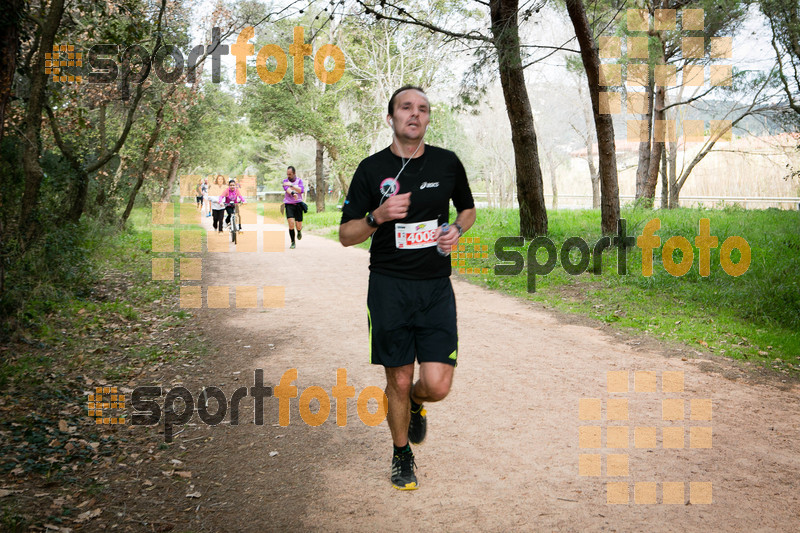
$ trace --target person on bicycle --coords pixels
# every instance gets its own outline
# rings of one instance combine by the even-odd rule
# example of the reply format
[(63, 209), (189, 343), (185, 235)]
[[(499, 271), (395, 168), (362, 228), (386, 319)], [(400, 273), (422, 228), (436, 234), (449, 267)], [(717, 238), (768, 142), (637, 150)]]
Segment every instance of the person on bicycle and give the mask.
[(220, 203), (224, 203), (227, 215), (225, 222), (226, 226), (230, 226), (231, 216), (234, 212), (236, 203), (243, 203), (244, 199), (239, 192), (236, 183), (235, 179), (229, 179), (228, 188), (220, 197)]

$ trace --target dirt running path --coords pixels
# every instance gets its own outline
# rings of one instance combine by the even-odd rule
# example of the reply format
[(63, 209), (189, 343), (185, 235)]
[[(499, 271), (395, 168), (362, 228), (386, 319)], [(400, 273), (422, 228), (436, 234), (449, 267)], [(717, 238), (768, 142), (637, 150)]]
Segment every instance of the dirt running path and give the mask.
[[(459, 364), (452, 393), (444, 402), (428, 406), (429, 432), (427, 442), (415, 448), (420, 489), (413, 492), (395, 491), (389, 483), (390, 439), (387, 423), (368, 428), (357, 416), (355, 398), (348, 401), (347, 427), (337, 427), (334, 398), (327, 422), (314, 428), (300, 420), (297, 399), (292, 399), (289, 427), (278, 427), (278, 400), (270, 397), (265, 402), (263, 427), (252, 424), (252, 399), (244, 400), (240, 426), (192, 426), (175, 440), (214, 437), (184, 460), (203, 496), (185, 517), (187, 527), (216, 531), (314, 530), (335, 531), (687, 531), (800, 531), (800, 392), (796, 386), (755, 385), (723, 376), (736, 372), (706, 361), (665, 356), (661, 349), (641, 349), (612, 331), (567, 323), (539, 306), (453, 280), (458, 303), (460, 340)], [(198, 313), (201, 327), (216, 345), (207, 369), (186, 382), (219, 386), (230, 396), (235, 387), (252, 385), (254, 369), (263, 369), (265, 384), (275, 386), (285, 371), (296, 367), (298, 394), (315, 384), (331, 395), (338, 367), (346, 369), (348, 382), (358, 393), (369, 385), (384, 386), (382, 369), (367, 364), (366, 298), (368, 254), (307, 233), (296, 248), (282, 253), (208, 253), (204, 259), (204, 285), (284, 285), (285, 307), (278, 309), (223, 310), (205, 309)], [(602, 426), (602, 444), (607, 445), (607, 426), (629, 426), (628, 449), (580, 449), (579, 426)], [(662, 482), (684, 482), (683, 502), (690, 500), (690, 482), (711, 482), (712, 504), (662, 505)], [(602, 398), (603, 420), (594, 422), (579, 420), (579, 399)], [(624, 395), (607, 392), (606, 372), (628, 371), (630, 392)], [(627, 482), (630, 504), (607, 505), (606, 482)], [(690, 420), (690, 399), (712, 398), (713, 421)], [(662, 399), (684, 399), (685, 420), (662, 421)], [(601, 455), (601, 477), (579, 476), (579, 454)], [(712, 448), (690, 449), (690, 427), (712, 427)], [(657, 448), (634, 448), (634, 427), (656, 427)], [(606, 421), (608, 398), (628, 398), (628, 420)], [(656, 372), (658, 392), (634, 392), (634, 375), (638, 371)], [(634, 504), (634, 483), (655, 482), (656, 504)], [(629, 476), (609, 477), (606, 455), (627, 454)], [(662, 447), (664, 427), (684, 428), (684, 448), (668, 450)], [(684, 372), (684, 392), (661, 392), (663, 372)], [(262, 227), (286, 232), (284, 226)], [(699, 484), (693, 497), (701, 497)]]

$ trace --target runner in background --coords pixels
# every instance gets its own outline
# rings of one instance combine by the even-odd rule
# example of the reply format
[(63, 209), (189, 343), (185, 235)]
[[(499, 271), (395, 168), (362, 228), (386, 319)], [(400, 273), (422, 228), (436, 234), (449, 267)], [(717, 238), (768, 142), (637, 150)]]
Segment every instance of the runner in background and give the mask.
[(296, 248), (295, 237), (295, 227), (297, 231), (297, 240), (302, 239), (302, 232), (303, 210), (301, 205), (305, 188), (302, 179), (296, 176), (295, 169), (292, 165), (287, 168), (287, 177), (282, 184), (285, 191), (284, 201), (286, 218), (287, 218), (291, 242), (290, 249)]

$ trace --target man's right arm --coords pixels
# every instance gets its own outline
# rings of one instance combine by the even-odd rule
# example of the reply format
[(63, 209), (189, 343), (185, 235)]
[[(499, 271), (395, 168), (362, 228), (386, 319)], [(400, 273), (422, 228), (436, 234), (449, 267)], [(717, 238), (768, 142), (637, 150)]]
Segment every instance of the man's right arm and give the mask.
[[(406, 217), (410, 203), (410, 198), (411, 192), (403, 194), (399, 194), (388, 199), (379, 207), (372, 212), (375, 222), (379, 225), (392, 220), (402, 219)], [(340, 225), (339, 234), (340, 241), (343, 246), (351, 246), (363, 242), (373, 234), (377, 229), (368, 225), (365, 218), (359, 218), (350, 220)]]

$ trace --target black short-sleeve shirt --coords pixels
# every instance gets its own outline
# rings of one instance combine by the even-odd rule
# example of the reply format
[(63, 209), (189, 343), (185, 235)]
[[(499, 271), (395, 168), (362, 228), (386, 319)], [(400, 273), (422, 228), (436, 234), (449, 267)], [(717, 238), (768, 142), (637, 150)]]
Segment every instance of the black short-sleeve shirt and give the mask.
[(363, 160), (355, 171), (343, 209), (341, 223), (360, 218), (379, 207), (390, 196), (411, 192), (409, 211), (404, 219), (388, 221), (381, 225), (373, 235), (370, 250), (370, 270), (394, 277), (409, 279), (428, 279), (449, 276), (451, 272), (450, 256), (441, 256), (434, 246), (415, 249), (413, 243), (407, 248), (397, 248), (399, 224), (405, 224), (408, 232), (422, 227), (423, 223), (436, 222), (425, 226), (431, 230), (449, 220), (449, 204), (451, 198), (457, 211), (473, 208), (474, 203), (463, 165), (454, 152), (425, 144), (423, 155), (409, 161), (401, 174), (402, 160), (387, 148)]

